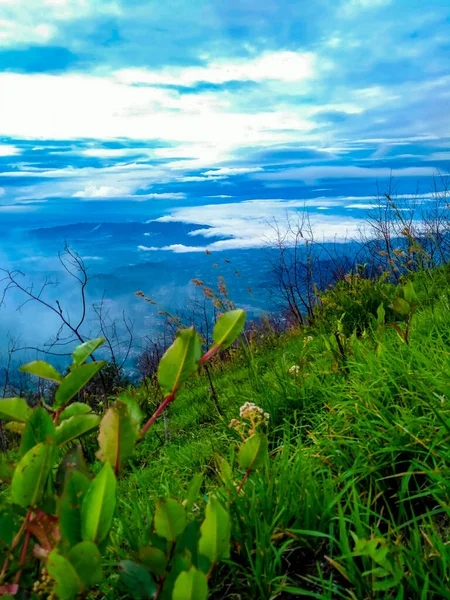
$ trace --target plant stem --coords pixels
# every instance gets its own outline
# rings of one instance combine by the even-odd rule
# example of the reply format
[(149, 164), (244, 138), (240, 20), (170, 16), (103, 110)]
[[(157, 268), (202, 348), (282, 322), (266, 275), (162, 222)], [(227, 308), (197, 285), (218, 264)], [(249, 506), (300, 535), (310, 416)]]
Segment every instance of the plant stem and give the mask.
[(215, 345), (206, 352), (201, 358), (199, 362), (202, 366), (204, 364), (214, 356), (220, 349), (220, 345)]
[(242, 489), (250, 474), (252, 469), (251, 470), (251, 466), (246, 472), (238, 488), (237, 489), (237, 494), (239, 494), (242, 490)]
[(219, 402), (216, 390), (215, 389), (211, 375), (208, 365), (205, 362), (204, 366), (210, 385), (212, 396), (218, 413), (221, 419), (223, 419), (223, 414), (220, 408)]
[(23, 565), (24, 565), (31, 535), (29, 531), (27, 531), (22, 549), (19, 564), (20, 568), (21, 567), (17, 573), (16, 574), (14, 581), (15, 584), (19, 584), (23, 569)]
[(142, 429), (139, 436), (139, 440), (141, 440), (148, 430), (154, 423), (156, 420), (170, 403), (175, 399), (176, 393), (176, 389), (175, 391), (164, 399), (164, 400), (152, 416), (147, 422)]

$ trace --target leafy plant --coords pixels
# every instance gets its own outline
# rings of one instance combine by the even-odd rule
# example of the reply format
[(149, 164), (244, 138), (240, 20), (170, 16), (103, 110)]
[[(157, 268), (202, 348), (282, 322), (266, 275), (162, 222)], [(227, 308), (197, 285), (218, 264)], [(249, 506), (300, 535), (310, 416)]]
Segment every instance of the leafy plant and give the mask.
[[(166, 397), (149, 421), (141, 428), (142, 413), (134, 400), (126, 396), (120, 396), (102, 417), (92, 413), (90, 407), (80, 402), (71, 402), (106, 363), (102, 361), (85, 362), (105, 340), (93, 340), (76, 347), (68, 373), (64, 376), (47, 363), (39, 360), (24, 366), (21, 370), (58, 383), (52, 407), (42, 401), (33, 411), (22, 398), (0, 399), (0, 417), (13, 424), (22, 437), (18, 461), (16, 465), (1, 464), (0, 477), (10, 483), (10, 499), (0, 510), (2, 523), (16, 512), (16, 516), (0, 533), (0, 546), (3, 563), (0, 578), (0, 593), (16, 594), (29, 580), (39, 563), (42, 577), (31, 585), (35, 592), (65, 600), (86, 594), (89, 588), (103, 581), (103, 554), (108, 540), (117, 505), (117, 476), (132, 456), (136, 442), (140, 440), (176, 395), (182, 385), (197, 369), (199, 365), (232, 344), (244, 326), (245, 312), (238, 310), (223, 314), (216, 324), (213, 347), (202, 357), (200, 337), (192, 328), (181, 331), (160, 362), (157, 378)], [(207, 579), (219, 561), (229, 556), (230, 528), (228, 512), (214, 496), (210, 496), (203, 524), (199, 528), (196, 520), (188, 520), (187, 516), (201, 485), (201, 479), (195, 477), (184, 506), (169, 498), (162, 499), (156, 506), (153, 519), (152, 545), (136, 550), (134, 559), (121, 562), (121, 582), (134, 598), (151, 598), (155, 595), (180, 600), (207, 598)], [(94, 478), (90, 474), (79, 445), (70, 448), (60, 461), (61, 448), (99, 427), (97, 456), (104, 464)]]

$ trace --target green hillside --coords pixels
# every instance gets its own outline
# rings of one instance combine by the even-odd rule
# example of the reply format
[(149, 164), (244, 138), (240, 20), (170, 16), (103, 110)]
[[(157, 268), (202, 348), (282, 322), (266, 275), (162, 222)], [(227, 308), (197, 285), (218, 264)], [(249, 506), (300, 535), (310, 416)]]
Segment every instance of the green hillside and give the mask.
[[(134, 453), (124, 451), (118, 479), (118, 498), (111, 527), (100, 540), (93, 538), (102, 555), (98, 562), (108, 577), (95, 577), (67, 591), (61, 581), (59, 558), (77, 565), (67, 545), (39, 579), (39, 565), (13, 557), (6, 566), (5, 579), (9, 584), (23, 568), (22, 584), (41, 592), (40, 598), (54, 592), (59, 599), (86, 595), (90, 598), (165, 598), (203, 600), (206, 596), (206, 574), (210, 598), (248, 599), (303, 598), (334, 599), (450, 599), (450, 269), (442, 268), (419, 273), (397, 285), (350, 277), (322, 296), (314, 326), (279, 334), (268, 326), (252, 330), (222, 355), (217, 354), (208, 362), (211, 381), (202, 367), (186, 381), (164, 413), (137, 444)], [(120, 423), (131, 427), (139, 406), (149, 417), (161, 399), (153, 382), (122, 392), (130, 417)], [(94, 456), (98, 446), (95, 432), (82, 441), (92, 473), (106, 472)], [(102, 446), (104, 462), (114, 442)], [(58, 510), (51, 506), (45, 512), (59, 516)], [(2, 534), (5, 547), (12, 543)], [(179, 502), (160, 501), (169, 497)]]

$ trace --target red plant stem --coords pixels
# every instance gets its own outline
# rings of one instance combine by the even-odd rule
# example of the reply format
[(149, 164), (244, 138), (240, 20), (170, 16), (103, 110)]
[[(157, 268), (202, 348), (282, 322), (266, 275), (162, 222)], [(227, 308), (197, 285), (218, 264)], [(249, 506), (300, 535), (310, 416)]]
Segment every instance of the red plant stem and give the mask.
[[(29, 531), (27, 531), (26, 534), (24, 542), (21, 553), (19, 565), (21, 567), (24, 565), (31, 535)], [(20, 579), (22, 574), (23, 569), (22, 567), (16, 574), (14, 581), (15, 584), (19, 584)]]
[(220, 349), (220, 345), (215, 345), (206, 352), (201, 358), (199, 362), (201, 366), (202, 365), (212, 358)]
[[(142, 429), (139, 435), (139, 441), (141, 440), (148, 430), (154, 423), (164, 410), (175, 398), (177, 390), (176, 389), (168, 396), (167, 396), (152, 416), (147, 422)], [(200, 366), (204, 364), (214, 356), (220, 349), (220, 345), (215, 345), (206, 352), (201, 358), (199, 362)]]
[(53, 420), (54, 423), (58, 423), (57, 422), (61, 413), (63, 409), (61, 408), (55, 412), (55, 414)]
[(0, 573), (0, 576), (3, 576), (6, 572), (9, 562), (9, 555), (14, 549), (18, 544), (25, 530), (32, 513), (32, 509), (30, 508), (27, 513), (25, 518), (17, 534), (13, 540), (9, 549), (8, 555), (7, 555)]
[(246, 472), (237, 490), (237, 494), (239, 494), (241, 491), (252, 470), (251, 467), (246, 471)]
[(140, 433), (139, 438), (140, 440), (145, 435), (149, 428), (153, 425), (156, 420), (170, 403), (175, 399), (176, 393), (176, 389), (175, 391), (164, 399), (164, 400), (152, 416), (147, 422), (142, 429)]

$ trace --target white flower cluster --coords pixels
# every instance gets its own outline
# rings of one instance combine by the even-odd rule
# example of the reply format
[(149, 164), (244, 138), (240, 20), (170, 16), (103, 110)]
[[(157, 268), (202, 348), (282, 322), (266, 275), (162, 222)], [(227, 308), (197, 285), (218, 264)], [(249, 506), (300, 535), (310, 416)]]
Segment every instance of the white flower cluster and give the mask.
[(256, 419), (255, 417), (259, 420), (269, 420), (270, 415), (266, 412), (264, 412), (262, 408), (258, 407), (255, 403), (250, 402), (246, 402), (243, 406), (240, 407), (240, 414), (241, 418), (248, 420)]
[(229, 425), (229, 427), (237, 431), (242, 438), (244, 440), (254, 434), (255, 434), (259, 426), (263, 425), (267, 426), (269, 421), (270, 415), (261, 408), (252, 402), (247, 402), (242, 406), (240, 408), (240, 416), (242, 420), (236, 419), (232, 419)]
[(298, 365), (294, 365), (289, 369), (289, 373), (292, 374), (298, 375), (300, 372), (300, 366)]
[(303, 345), (306, 345), (312, 341), (313, 341), (313, 337), (310, 335), (306, 337), (303, 340)]

